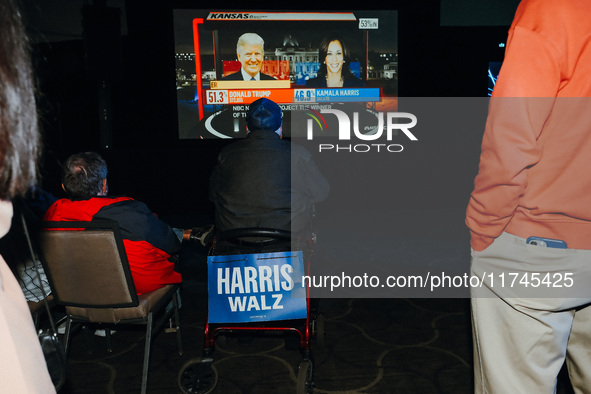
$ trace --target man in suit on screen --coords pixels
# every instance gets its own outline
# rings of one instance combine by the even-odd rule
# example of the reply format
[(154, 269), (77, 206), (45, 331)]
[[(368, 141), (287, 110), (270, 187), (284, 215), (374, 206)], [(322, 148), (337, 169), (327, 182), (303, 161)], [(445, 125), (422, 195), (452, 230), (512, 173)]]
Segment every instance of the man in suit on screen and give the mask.
[(237, 57), (241, 64), (241, 68), (240, 71), (236, 72), (222, 78), (222, 80), (247, 81), (275, 80), (275, 78), (261, 72), (264, 56), (264, 41), (257, 33), (245, 33), (239, 37), (237, 44)]

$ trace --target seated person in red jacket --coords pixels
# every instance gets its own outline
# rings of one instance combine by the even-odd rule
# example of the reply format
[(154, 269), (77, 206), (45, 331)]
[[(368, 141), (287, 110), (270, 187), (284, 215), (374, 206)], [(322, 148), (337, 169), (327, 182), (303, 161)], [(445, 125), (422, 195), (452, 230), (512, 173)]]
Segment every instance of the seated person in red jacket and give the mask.
[[(72, 155), (64, 162), (62, 186), (69, 198), (61, 199), (52, 204), (43, 217), (45, 221), (90, 221), (94, 219), (104, 219), (116, 221), (119, 226), (134, 282), (138, 295), (156, 290), (168, 284), (178, 283), (182, 281), (181, 275), (175, 271), (175, 265), (169, 259), (180, 250), (181, 243), (172, 228), (158, 218), (145, 204), (128, 197), (112, 197), (107, 195), (107, 164), (98, 153), (85, 152)], [(191, 230), (186, 230), (184, 235), (187, 240)]]

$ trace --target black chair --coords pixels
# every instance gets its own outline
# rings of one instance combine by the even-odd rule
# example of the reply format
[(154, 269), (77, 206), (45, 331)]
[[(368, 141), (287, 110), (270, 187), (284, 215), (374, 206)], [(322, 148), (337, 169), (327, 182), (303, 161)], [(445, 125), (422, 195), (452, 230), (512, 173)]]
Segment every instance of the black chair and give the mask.
[(65, 349), (67, 354), (69, 349), (73, 323), (99, 323), (120, 326), (130, 324), (146, 325), (144, 356), (141, 393), (145, 393), (147, 389), (150, 354), (152, 336), (174, 315), (179, 354), (182, 354), (181, 334), (179, 324), (179, 312), (178, 285), (168, 285), (147, 294), (137, 295), (120, 233), (116, 223), (108, 221), (92, 222), (46, 222), (40, 233), (40, 243), (43, 265), (49, 280), (55, 304), (65, 306), (66, 314)]

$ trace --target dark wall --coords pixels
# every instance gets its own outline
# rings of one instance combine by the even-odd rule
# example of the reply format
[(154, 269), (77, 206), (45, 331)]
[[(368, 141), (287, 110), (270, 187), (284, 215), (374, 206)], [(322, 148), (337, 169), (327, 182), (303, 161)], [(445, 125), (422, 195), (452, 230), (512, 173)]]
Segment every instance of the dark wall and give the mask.
[[(172, 8), (194, 7), (196, 3), (128, 0), (125, 11), (128, 35), (123, 38), (113, 33), (118, 22), (111, 12), (88, 6), (84, 14), (85, 36), (84, 40), (38, 45), (35, 49), (41, 95), (40, 104), (46, 149), (43, 166), (45, 188), (59, 195), (59, 163), (71, 153), (83, 150), (97, 150), (108, 159), (110, 191), (115, 194), (127, 194), (145, 202), (156, 212), (166, 214), (211, 212), (212, 207), (207, 199), (207, 181), (217, 154), (227, 141), (178, 140), (177, 133), (174, 76), (174, 50), (172, 32)], [(399, 9), (399, 93), (401, 97), (481, 97), (486, 95), (486, 73), (488, 61), (503, 59), (497, 44), (506, 38), (507, 27), (440, 27), (440, 1), (424, 0), (420, 1), (388, 1), (387, 9)], [(467, 151), (465, 171), (457, 174), (457, 193), (439, 204), (465, 205), (476, 169), (480, 136), (450, 140), (456, 150), (459, 139), (467, 145), (460, 150)], [(323, 9), (341, 10), (342, 2), (332, 4), (324, 2)], [(277, 2), (268, 5), (256, 3), (260, 9), (277, 9)], [(427, 167), (431, 163), (416, 163)], [(227, 2), (223, 8), (232, 9)]]

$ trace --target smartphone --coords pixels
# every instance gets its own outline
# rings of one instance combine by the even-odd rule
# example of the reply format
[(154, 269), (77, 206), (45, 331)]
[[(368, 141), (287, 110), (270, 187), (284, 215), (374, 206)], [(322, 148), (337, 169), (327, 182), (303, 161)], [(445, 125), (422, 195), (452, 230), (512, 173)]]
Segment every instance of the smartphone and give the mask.
[(553, 239), (532, 236), (532, 237), (527, 238), (526, 242), (528, 245), (532, 245), (544, 247), (555, 248), (566, 249), (567, 245), (565, 241)]

